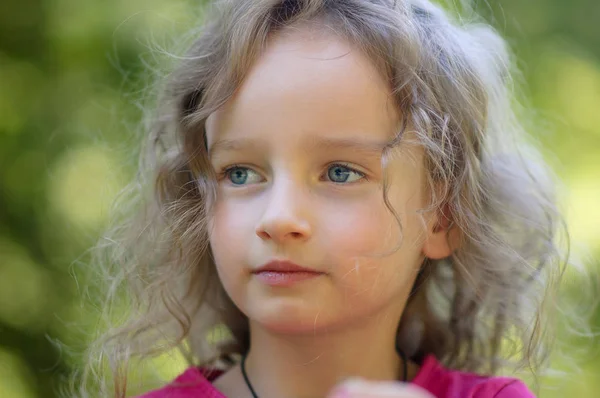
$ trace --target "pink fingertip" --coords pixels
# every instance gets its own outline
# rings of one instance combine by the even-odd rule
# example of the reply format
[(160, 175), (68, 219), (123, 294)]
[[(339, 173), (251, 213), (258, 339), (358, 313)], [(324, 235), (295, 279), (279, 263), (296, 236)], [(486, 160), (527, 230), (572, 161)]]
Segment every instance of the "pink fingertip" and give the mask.
[(349, 398), (351, 397), (347, 389), (343, 387), (338, 387), (340, 388), (336, 388), (333, 392), (328, 398)]

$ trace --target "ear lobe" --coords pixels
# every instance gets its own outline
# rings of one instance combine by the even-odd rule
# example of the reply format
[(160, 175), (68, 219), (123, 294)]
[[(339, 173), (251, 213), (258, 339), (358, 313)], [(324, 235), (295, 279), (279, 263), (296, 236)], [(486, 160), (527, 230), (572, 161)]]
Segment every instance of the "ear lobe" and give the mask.
[(422, 250), (424, 255), (428, 258), (435, 260), (443, 259), (449, 256), (458, 248), (459, 237), (458, 230), (452, 221), (449, 205), (445, 204), (437, 215), (433, 217), (428, 228), (426, 241), (424, 242)]

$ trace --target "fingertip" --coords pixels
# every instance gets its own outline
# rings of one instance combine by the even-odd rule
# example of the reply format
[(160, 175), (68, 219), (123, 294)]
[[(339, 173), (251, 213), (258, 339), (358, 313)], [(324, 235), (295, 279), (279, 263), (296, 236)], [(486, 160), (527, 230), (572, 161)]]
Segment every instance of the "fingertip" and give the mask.
[(417, 398), (433, 398), (428, 392), (420, 388), (409, 383), (391, 382), (374, 382), (358, 379), (353, 379), (345, 382), (336, 387), (329, 398), (337, 398), (370, 397), (394, 397), (396, 398), (402, 396)]
[(354, 379), (349, 379), (341, 383), (333, 389), (331, 393), (326, 398), (350, 398), (353, 396), (352, 393), (354, 391), (365, 383), (360, 379), (352, 378)]

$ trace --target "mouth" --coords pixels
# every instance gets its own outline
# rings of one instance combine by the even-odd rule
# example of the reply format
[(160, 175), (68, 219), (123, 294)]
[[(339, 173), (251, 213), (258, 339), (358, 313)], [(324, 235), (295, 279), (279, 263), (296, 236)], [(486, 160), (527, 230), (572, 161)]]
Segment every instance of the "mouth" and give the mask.
[(311, 268), (298, 265), (292, 262), (286, 261), (271, 261), (251, 272), (254, 274), (266, 272), (285, 273), (292, 273), (296, 272), (303, 273), (317, 273), (322, 274), (323, 272)]
[(257, 277), (257, 279), (266, 284), (272, 286), (277, 286), (281, 287), (290, 286), (297, 283), (317, 278), (326, 274), (325, 273), (311, 268), (301, 266), (291, 262), (285, 261), (272, 261), (252, 271), (252, 274)]

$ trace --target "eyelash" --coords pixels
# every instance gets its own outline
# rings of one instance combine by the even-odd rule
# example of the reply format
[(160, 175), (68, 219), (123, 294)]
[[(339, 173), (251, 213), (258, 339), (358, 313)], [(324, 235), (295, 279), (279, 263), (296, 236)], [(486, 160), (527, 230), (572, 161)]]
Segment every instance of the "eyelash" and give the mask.
[[(366, 174), (350, 166), (349, 164), (341, 162), (338, 162), (327, 165), (327, 169), (337, 166), (343, 167), (347, 169), (351, 172), (355, 173), (361, 176), (361, 179), (357, 181), (349, 183), (338, 183), (332, 182), (333, 184), (338, 185), (349, 185), (357, 183), (361, 181), (367, 181), (369, 180)], [(232, 170), (239, 169), (251, 169), (250, 167), (239, 164), (234, 164), (227, 167), (222, 170), (218, 175), (218, 179), (219, 181), (227, 177)]]

